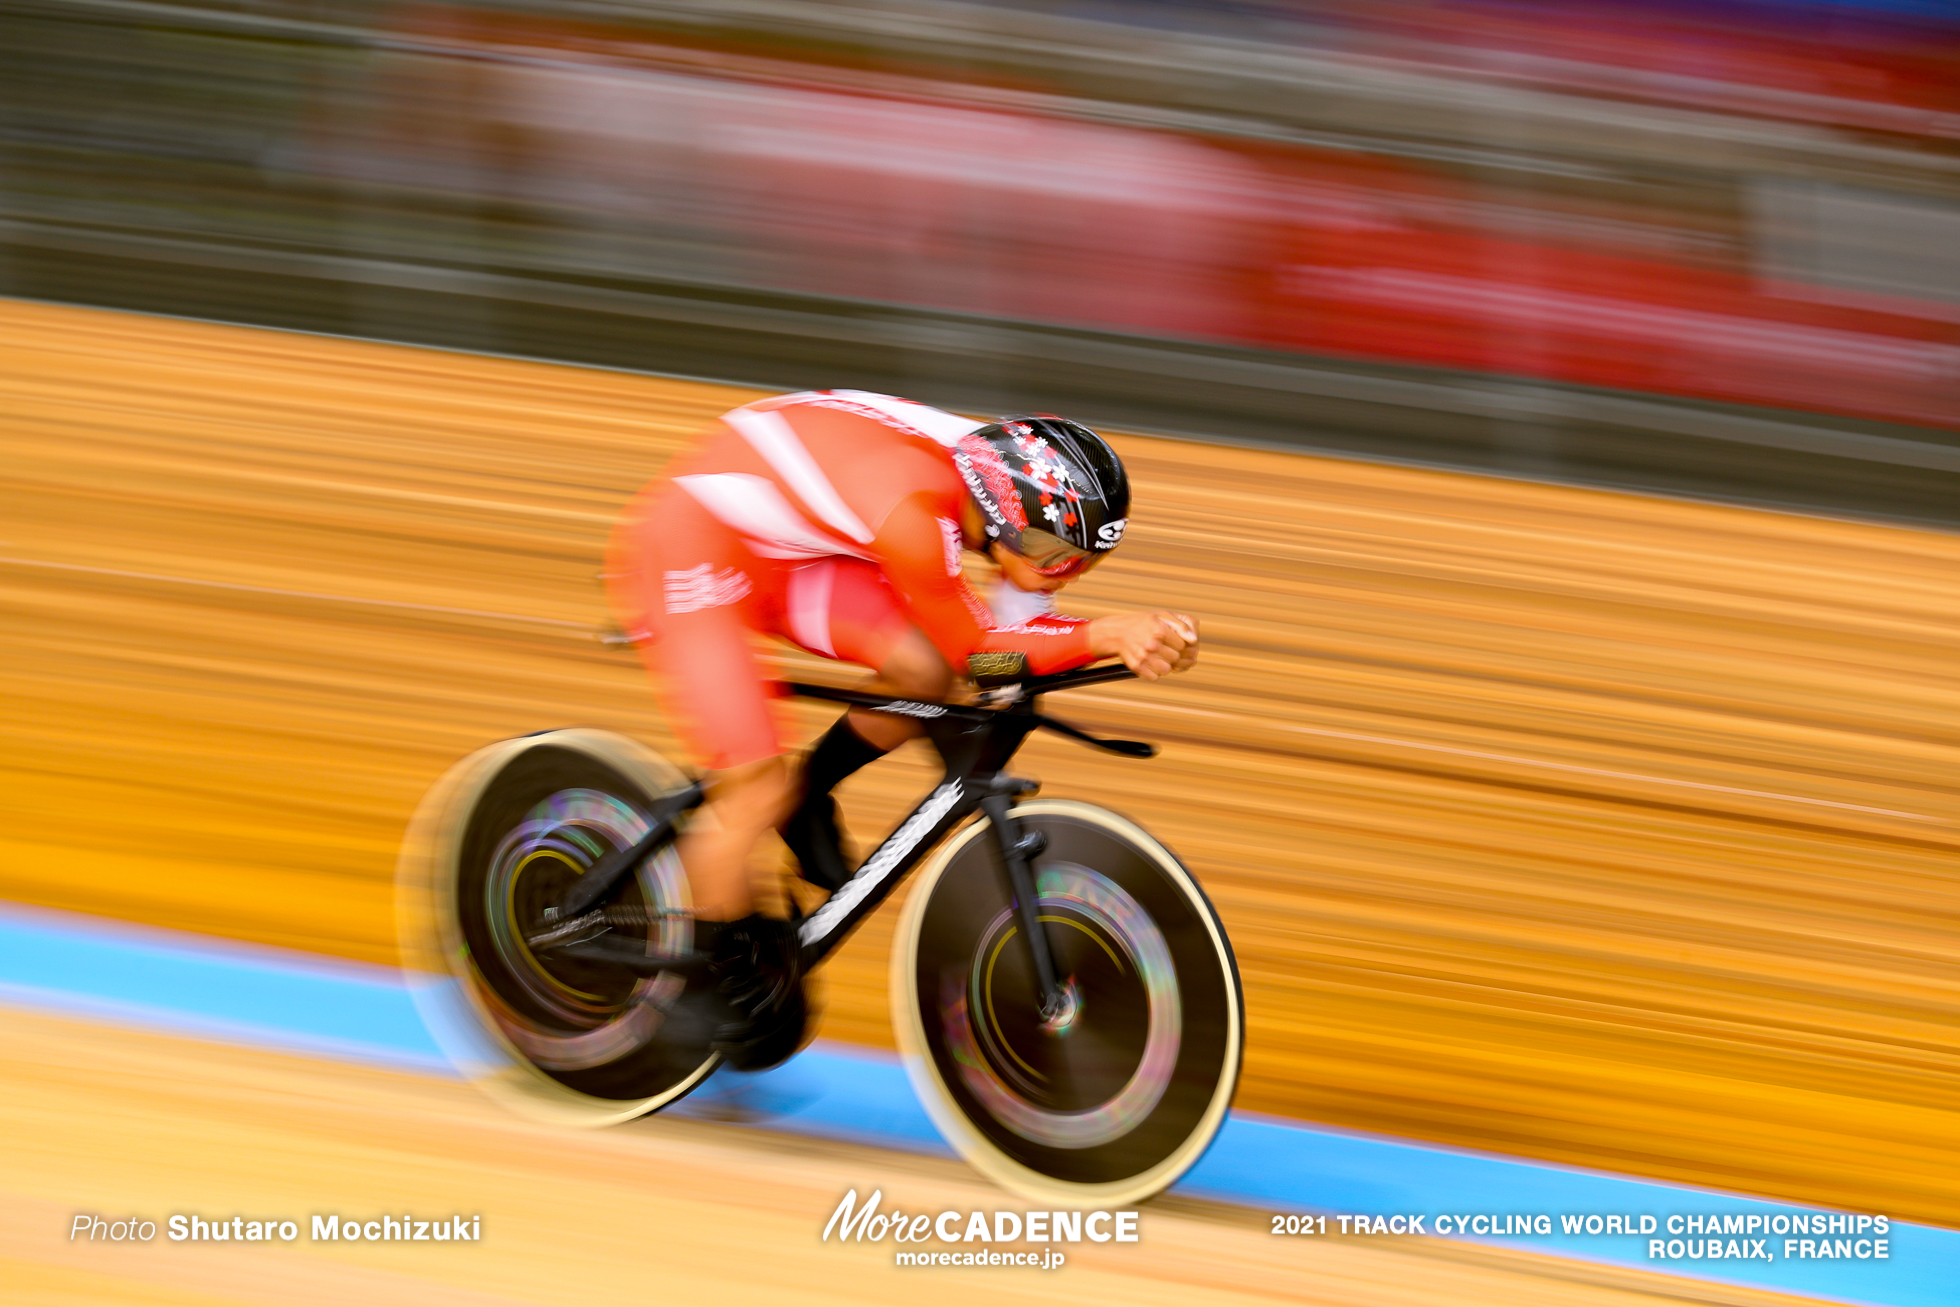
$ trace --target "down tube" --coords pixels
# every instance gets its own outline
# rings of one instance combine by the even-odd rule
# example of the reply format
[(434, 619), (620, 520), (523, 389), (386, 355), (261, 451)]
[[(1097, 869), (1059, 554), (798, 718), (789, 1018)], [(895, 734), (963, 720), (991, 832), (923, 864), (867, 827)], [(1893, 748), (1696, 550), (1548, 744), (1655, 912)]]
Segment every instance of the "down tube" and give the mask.
[(853, 877), (803, 921), (798, 934), (805, 970), (814, 967), (892, 892), (908, 872), (956, 825), (979, 806), (969, 777), (957, 776), (945, 778), (864, 862)]

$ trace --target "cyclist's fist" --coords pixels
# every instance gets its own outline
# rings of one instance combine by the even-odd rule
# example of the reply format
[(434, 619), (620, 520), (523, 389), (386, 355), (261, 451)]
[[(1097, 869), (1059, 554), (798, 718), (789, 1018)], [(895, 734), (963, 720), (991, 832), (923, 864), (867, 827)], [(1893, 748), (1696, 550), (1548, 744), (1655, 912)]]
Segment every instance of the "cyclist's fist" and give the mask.
[(1188, 615), (1164, 611), (1114, 614), (1093, 620), (1089, 628), (1090, 643), (1097, 658), (1118, 657), (1142, 680), (1152, 680), (1172, 672), (1185, 670), (1195, 663), (1198, 651), (1197, 621)]

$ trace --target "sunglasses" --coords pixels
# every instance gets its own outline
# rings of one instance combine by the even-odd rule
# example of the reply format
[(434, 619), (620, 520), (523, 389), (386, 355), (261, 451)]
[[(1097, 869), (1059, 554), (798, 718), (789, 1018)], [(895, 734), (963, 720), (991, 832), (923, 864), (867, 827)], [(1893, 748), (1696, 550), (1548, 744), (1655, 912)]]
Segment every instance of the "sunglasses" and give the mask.
[(1037, 528), (1028, 528), (1021, 533), (1019, 556), (1028, 566), (1044, 577), (1059, 579), (1079, 575), (1100, 560), (1101, 554), (1079, 548), (1047, 531)]

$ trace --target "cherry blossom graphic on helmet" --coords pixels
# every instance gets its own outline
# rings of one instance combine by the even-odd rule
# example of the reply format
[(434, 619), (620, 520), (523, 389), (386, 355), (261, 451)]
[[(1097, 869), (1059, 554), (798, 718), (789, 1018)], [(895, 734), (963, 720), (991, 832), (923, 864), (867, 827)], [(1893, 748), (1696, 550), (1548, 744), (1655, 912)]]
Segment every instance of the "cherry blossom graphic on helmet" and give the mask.
[(977, 433), (961, 437), (954, 453), (955, 464), (989, 520), (988, 535), (999, 535), (999, 527), (1009, 527), (1017, 533), (1026, 529), (1028, 522), (1011, 474), (999, 451)]
[(1014, 444), (1023, 457), (1022, 472), (1037, 488), (1041, 515), (1057, 527), (1056, 534), (1066, 536), (1065, 529), (1075, 527), (1080, 519), (1073, 506), (1081, 499), (1080, 492), (1073, 486), (1070, 471), (1047, 440), (1026, 424), (1015, 422), (1003, 424), (1003, 428), (1014, 440)]

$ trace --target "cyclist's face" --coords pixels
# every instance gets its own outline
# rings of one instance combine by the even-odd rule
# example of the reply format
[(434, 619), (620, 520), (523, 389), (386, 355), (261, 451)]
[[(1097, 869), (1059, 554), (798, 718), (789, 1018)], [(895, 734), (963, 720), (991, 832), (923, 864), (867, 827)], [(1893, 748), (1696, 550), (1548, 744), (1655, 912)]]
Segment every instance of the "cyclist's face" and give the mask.
[(1006, 580), (1015, 587), (1025, 592), (1054, 593), (1082, 576), (1100, 560), (1100, 554), (1085, 559), (1080, 567), (1066, 575), (1049, 575), (1039, 571), (1026, 560), (1008, 550), (998, 542), (990, 542), (988, 552), (993, 561), (999, 566)]
[(1026, 592), (1055, 593), (1099, 563), (1103, 555), (1099, 552), (1083, 559), (1072, 569), (1064, 567), (1060, 575), (1039, 570), (1031, 563), (1008, 550), (997, 541), (988, 539), (984, 532), (985, 519), (979, 506), (969, 497), (964, 501), (962, 513), (963, 542), (967, 548), (986, 554), (1002, 571), (1009, 583)]

